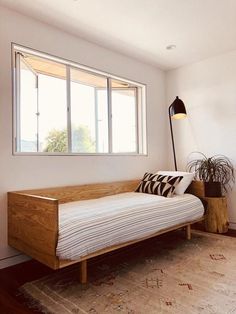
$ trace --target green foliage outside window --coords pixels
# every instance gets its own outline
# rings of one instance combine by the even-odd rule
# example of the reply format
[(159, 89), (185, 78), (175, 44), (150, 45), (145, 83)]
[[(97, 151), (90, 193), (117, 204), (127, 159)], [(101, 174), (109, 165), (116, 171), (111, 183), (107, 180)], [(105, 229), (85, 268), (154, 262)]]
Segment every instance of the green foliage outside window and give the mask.
[[(96, 151), (95, 147), (95, 143), (91, 137), (90, 134), (89, 130), (87, 126), (80, 126), (76, 128), (73, 128), (72, 135), (72, 152), (85, 153), (93, 153)], [(53, 129), (49, 133), (46, 139), (47, 143), (46, 147), (43, 152), (54, 152), (52, 153), (61, 152), (68, 152), (68, 147), (67, 138), (68, 138), (66, 129), (60, 130)]]

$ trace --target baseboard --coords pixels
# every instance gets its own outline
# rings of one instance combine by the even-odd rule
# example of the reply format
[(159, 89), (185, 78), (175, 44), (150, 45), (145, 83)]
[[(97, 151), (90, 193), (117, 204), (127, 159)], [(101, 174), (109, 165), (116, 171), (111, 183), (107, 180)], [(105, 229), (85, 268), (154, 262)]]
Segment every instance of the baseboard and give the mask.
[(0, 269), (12, 266), (26, 261), (31, 259), (31, 258), (25, 255), (20, 253), (20, 254), (15, 255), (6, 257), (0, 260)]

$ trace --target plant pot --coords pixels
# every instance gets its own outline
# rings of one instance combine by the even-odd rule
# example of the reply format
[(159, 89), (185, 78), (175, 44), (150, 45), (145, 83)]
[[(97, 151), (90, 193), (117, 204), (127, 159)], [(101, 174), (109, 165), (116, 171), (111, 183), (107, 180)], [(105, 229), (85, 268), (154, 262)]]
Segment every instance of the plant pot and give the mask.
[(205, 194), (206, 197), (222, 197), (222, 193), (221, 184), (220, 182), (204, 182)]

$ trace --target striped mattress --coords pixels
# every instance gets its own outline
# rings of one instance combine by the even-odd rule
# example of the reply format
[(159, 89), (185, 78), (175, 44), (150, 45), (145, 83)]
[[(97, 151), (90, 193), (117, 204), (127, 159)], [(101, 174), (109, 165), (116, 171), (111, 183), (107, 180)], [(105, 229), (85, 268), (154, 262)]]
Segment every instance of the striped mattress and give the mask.
[(61, 259), (75, 260), (101, 249), (133, 240), (137, 240), (155, 233), (163, 229), (203, 217), (204, 209), (200, 199), (190, 194), (176, 195), (170, 198), (149, 194), (132, 192), (128, 192), (100, 198), (96, 199), (72, 202), (59, 205), (59, 232), (57, 250), (57, 256)]

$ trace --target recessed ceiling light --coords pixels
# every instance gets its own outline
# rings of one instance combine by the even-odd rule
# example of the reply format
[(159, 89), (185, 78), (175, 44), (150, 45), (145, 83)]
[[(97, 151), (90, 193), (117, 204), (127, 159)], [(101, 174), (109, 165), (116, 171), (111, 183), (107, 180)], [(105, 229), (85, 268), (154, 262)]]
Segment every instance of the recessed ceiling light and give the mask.
[(171, 44), (167, 46), (166, 47), (167, 50), (172, 50), (176, 48), (176, 45), (172, 44)]

